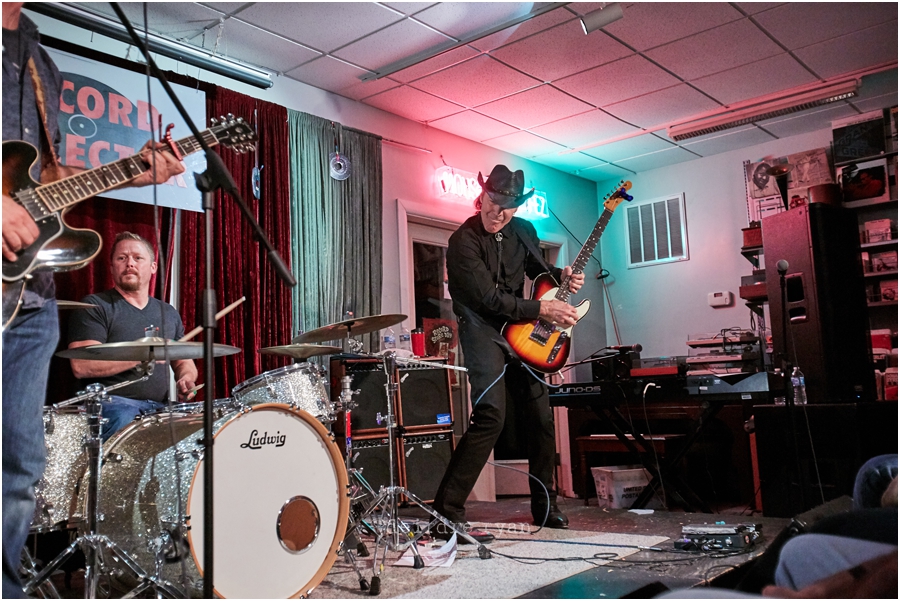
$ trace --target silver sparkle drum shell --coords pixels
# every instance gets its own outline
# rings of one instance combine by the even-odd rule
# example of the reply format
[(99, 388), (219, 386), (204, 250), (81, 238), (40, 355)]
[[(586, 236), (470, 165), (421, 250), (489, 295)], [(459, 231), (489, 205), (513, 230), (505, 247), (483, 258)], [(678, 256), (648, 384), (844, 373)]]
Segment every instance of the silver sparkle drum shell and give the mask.
[(292, 404), (326, 422), (334, 421), (333, 411), (327, 391), (316, 367), (309, 363), (298, 363), (265, 372), (247, 380), (233, 388), (232, 394), (235, 399), (246, 405), (254, 405), (264, 403), (275, 403)]
[[(215, 421), (214, 526), (215, 594), (227, 598), (289, 598), (307, 595), (325, 577), (334, 562), (347, 525), (349, 510), (347, 479), (339, 449), (323, 425), (308, 413), (279, 404), (260, 404)], [(151, 576), (156, 570), (156, 548), (169, 556), (161, 562), (161, 578), (194, 597), (202, 596), (203, 554), (203, 505), (202, 414), (162, 413), (132, 423), (110, 442), (102, 471), (99, 510), (103, 517), (98, 529), (131, 556)], [(126, 591), (139, 583), (123, 575), (116, 585)], [(185, 583), (175, 549), (179, 549), (185, 568)]]
[(35, 487), (35, 510), (31, 526), (32, 532), (44, 532), (68, 527), (70, 519), (76, 516), (77, 490), (87, 467), (87, 456), (84, 449), (84, 443), (88, 430), (87, 416), (80, 405), (65, 407), (46, 407), (43, 412), (44, 438), (46, 454), (46, 462), (43, 476)]

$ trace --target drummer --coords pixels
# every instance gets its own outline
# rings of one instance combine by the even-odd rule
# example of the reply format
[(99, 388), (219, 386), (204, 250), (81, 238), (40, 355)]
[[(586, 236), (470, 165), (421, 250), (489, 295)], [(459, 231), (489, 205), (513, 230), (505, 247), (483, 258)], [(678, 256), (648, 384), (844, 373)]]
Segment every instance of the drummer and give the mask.
[[(185, 335), (182, 320), (174, 307), (151, 296), (149, 290), (151, 278), (157, 271), (154, 249), (148, 241), (133, 233), (125, 231), (117, 235), (110, 254), (110, 270), (115, 285), (112, 289), (85, 297), (83, 301), (98, 307), (73, 313), (69, 321), (69, 349), (99, 344), (132, 341), (151, 335), (176, 340)], [(109, 421), (104, 423), (102, 437), (104, 441), (131, 421), (137, 416), (163, 408), (168, 398), (170, 380), (168, 371), (161, 365), (157, 365), (149, 379), (117, 389), (103, 404), (103, 416)], [(95, 382), (107, 386), (139, 377), (139, 373), (133, 369), (140, 362), (70, 359), (72, 370), (82, 386)], [(178, 360), (170, 362), (175, 375), (178, 398), (182, 402), (192, 400), (197, 392), (192, 392), (198, 373), (193, 360)]]

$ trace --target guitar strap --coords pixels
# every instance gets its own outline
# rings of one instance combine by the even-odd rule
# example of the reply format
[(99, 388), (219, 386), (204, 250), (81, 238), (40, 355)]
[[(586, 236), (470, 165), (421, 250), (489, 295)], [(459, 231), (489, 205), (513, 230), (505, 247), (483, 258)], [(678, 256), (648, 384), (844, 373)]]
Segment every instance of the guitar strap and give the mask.
[(35, 94), (36, 103), (41, 119), (42, 128), (41, 145), (41, 179), (43, 183), (59, 180), (59, 168), (60, 162), (56, 152), (47, 122), (46, 97), (43, 84), (32, 56), (26, 63), (30, 74)]
[(539, 262), (546, 272), (551, 272), (552, 268), (547, 263), (540, 252), (536, 247), (533, 242), (528, 236), (524, 235), (520, 232), (518, 227), (513, 227), (514, 230), (517, 236), (522, 242), (532, 255)]

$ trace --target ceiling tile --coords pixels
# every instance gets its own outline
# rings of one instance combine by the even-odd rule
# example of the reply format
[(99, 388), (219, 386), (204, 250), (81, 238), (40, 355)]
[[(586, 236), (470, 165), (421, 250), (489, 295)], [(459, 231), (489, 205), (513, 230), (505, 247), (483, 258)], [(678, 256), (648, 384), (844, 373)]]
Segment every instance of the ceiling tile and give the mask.
[(605, 110), (611, 114), (627, 122), (642, 127), (652, 127), (688, 117), (720, 107), (715, 102), (685, 84), (677, 86), (607, 106)]
[(562, 155), (557, 152), (553, 152), (533, 157), (530, 160), (543, 164), (567, 173), (574, 173), (579, 170), (599, 165), (603, 162), (591, 156), (581, 153), (574, 153)]
[(788, 53), (778, 55), (692, 81), (691, 84), (726, 105), (818, 81), (813, 75)]
[(793, 50), (824, 41), (890, 21), (896, 21), (898, 17), (898, 7), (896, 2), (791, 2), (754, 16), (756, 21), (786, 47)]
[(540, 82), (516, 71), (486, 55), (482, 55), (416, 81), (412, 85), (419, 89), (468, 107), (473, 107), (498, 98), (521, 91), (539, 84)]
[(782, 5), (785, 3), (775, 2), (737, 2), (736, 5), (748, 14), (756, 14)]
[(460, 106), (407, 86), (401, 86), (367, 98), (362, 102), (418, 122), (428, 122), (463, 110)]
[(642, 56), (634, 55), (554, 82), (554, 86), (598, 107), (603, 107), (610, 104), (676, 85), (680, 81)]
[(747, 19), (742, 19), (645, 52), (646, 56), (685, 80), (691, 80), (782, 53), (781, 48)]
[(727, 3), (721, 2), (711, 2), (698, 5), (693, 3), (667, 2), (636, 2), (624, 7), (624, 18), (607, 26), (603, 29), (619, 40), (640, 51), (655, 47), (743, 18), (742, 14)]
[(672, 148), (674, 144), (652, 134), (646, 134), (584, 150), (586, 154), (607, 162), (622, 164), (624, 159)]
[[(264, 67), (277, 72), (285, 72), (322, 55), (320, 53), (248, 24), (237, 18), (226, 19), (223, 34), (218, 42), (218, 54)], [(211, 52), (216, 46), (217, 40), (216, 30), (193, 37), (192, 43), (203, 46)]]
[(425, 52), (438, 46), (450, 42), (450, 38), (436, 32), (411, 19), (404, 19), (334, 52), (334, 56), (374, 71), (403, 59)]
[(478, 112), (505, 122), (522, 129), (527, 129), (541, 124), (571, 116), (591, 110), (592, 106), (576, 99), (548, 85), (542, 85), (478, 107)]
[(322, 51), (329, 52), (365, 36), (404, 18), (392, 10), (375, 3), (363, 2), (284, 2), (259, 2), (240, 13), (241, 19)]
[(458, 39), (462, 39), (477, 32), (482, 31), (514, 18), (528, 14), (534, 6), (533, 2), (441, 2), (417, 14), (415, 18), (443, 33)]
[(560, 8), (543, 14), (470, 43), (469, 45), (486, 52), (521, 39), (553, 26), (575, 18), (570, 12)]
[(619, 166), (633, 171), (638, 173), (698, 158), (696, 154), (679, 147), (674, 147), (669, 149), (659, 151), (641, 156), (627, 159), (617, 162)]
[(479, 141), (504, 135), (518, 131), (513, 127), (469, 110), (429, 122), (428, 125), (471, 140)]
[(599, 110), (599, 108), (585, 113), (536, 127), (531, 129), (532, 132), (566, 146), (573, 148), (600, 141), (635, 131), (637, 128), (623, 122)]
[(610, 164), (602, 163), (598, 165), (576, 170), (576, 175), (594, 181), (599, 182), (614, 179), (627, 178), (634, 174), (634, 171)]
[(528, 132), (521, 131), (515, 133), (483, 141), (482, 143), (495, 148), (506, 151), (512, 154), (526, 158), (546, 154), (550, 152), (565, 150), (565, 147), (536, 136)]
[(848, 104), (842, 102), (824, 107), (820, 107), (816, 109), (759, 122), (758, 125), (779, 138), (783, 138), (810, 132), (831, 127), (831, 121), (860, 114)]
[(469, 59), (479, 54), (478, 51), (468, 46), (461, 46), (452, 50), (440, 54), (432, 58), (392, 74), (391, 77), (405, 83), (410, 82), (445, 68)]
[(898, 22), (896, 19), (890, 22), (796, 50), (794, 54), (821, 77), (826, 78), (835, 76), (865, 67), (897, 60), (898, 46), (897, 40), (898, 30)]
[(493, 51), (492, 56), (516, 68), (545, 82), (549, 82), (632, 54), (630, 50), (601, 31), (585, 36), (579, 22), (573, 20)]
[(407, 15), (411, 15), (419, 12), (436, 4), (435, 2), (385, 2), (381, 3)]
[(355, 83), (343, 88), (337, 89), (336, 92), (343, 96), (357, 100), (360, 100), (367, 97), (399, 86), (400, 83), (392, 79), (386, 77), (376, 80), (363, 82), (356, 79)]
[[(221, 12), (193, 3), (148, 3), (148, 25), (150, 30), (176, 39), (191, 38), (206, 26), (215, 24), (222, 15)], [(135, 2), (124, 2), (119, 5), (138, 31), (143, 30), (143, 3)], [(101, 14), (109, 17), (118, 23), (118, 18), (109, 3), (93, 2), (76, 2), (75, 4), (92, 12)]]
[(773, 136), (757, 127), (752, 125), (707, 135), (683, 142), (679, 145), (702, 156), (709, 156), (729, 151), (747, 147), (773, 140)]
[(875, 110), (878, 110), (898, 105), (898, 96), (896, 91), (879, 96), (870, 97), (863, 99), (855, 100), (850, 103), (863, 113)]
[(201, 2), (200, 4), (214, 9), (230, 15), (239, 12), (240, 9), (253, 3), (246, 2)]
[(367, 72), (363, 70), (328, 56), (323, 56), (285, 73), (286, 76), (325, 90), (333, 90), (345, 88), (359, 82), (358, 77)]

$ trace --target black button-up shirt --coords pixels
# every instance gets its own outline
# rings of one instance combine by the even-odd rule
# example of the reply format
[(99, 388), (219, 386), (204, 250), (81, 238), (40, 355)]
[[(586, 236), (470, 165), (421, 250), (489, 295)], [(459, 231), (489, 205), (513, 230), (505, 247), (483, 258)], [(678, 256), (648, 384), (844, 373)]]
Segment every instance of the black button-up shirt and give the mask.
[[(545, 271), (544, 265), (533, 255), (518, 237), (527, 235), (537, 249), (539, 241), (534, 226), (526, 220), (514, 217), (498, 234), (491, 234), (484, 229), (480, 214), (476, 214), (461, 225), (450, 237), (447, 255), (448, 285), (457, 315), (461, 313), (455, 305), (463, 305), (483, 317), (492, 325), (498, 328), (509, 320), (537, 319), (540, 309), (540, 301), (523, 298), (525, 274), (533, 279)], [(559, 282), (562, 270), (554, 267), (550, 272)]]
[[(3, 40), (2, 131), (3, 141), (20, 140), (31, 143), (40, 153), (42, 149), (41, 138), (43, 127), (40, 114), (36, 104), (34, 88), (31, 75), (26, 65), (29, 58), (33, 58), (43, 86), (46, 100), (47, 124), (52, 141), (58, 150), (60, 139), (58, 124), (59, 100), (62, 83), (61, 75), (46, 51), (40, 46), (38, 30), (35, 24), (23, 14), (20, 18), (19, 29), (15, 31), (3, 29)], [(26, 290), (23, 308), (41, 307), (45, 299), (53, 298), (55, 291), (52, 272), (34, 272)], [(36, 181), (40, 181), (40, 158), (32, 168), (31, 175)]]

